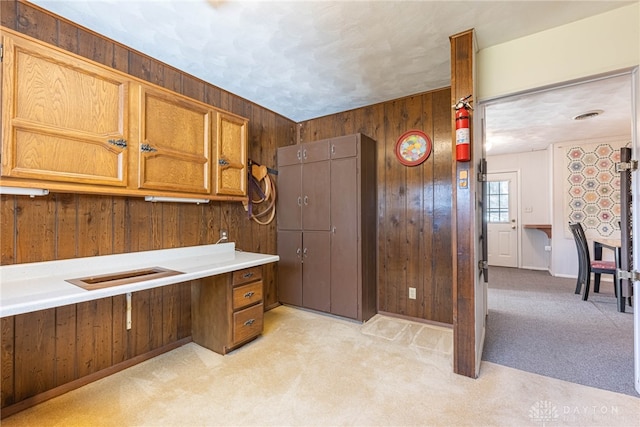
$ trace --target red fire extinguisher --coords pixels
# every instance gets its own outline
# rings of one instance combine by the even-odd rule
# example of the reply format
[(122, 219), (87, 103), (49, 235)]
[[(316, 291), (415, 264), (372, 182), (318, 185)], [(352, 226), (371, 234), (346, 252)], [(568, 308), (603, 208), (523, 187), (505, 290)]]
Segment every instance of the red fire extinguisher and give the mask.
[(470, 161), (470, 127), (469, 123), (470, 113), (469, 113), (472, 108), (469, 99), (472, 95), (462, 98), (453, 106), (455, 110), (456, 146), (456, 160), (463, 162)]

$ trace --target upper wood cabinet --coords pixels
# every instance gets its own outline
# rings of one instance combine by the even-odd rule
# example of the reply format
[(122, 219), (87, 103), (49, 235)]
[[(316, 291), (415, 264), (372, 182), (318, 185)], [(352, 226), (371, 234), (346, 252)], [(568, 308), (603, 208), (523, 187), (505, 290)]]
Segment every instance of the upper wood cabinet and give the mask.
[(139, 149), (138, 188), (145, 189), (166, 190), (191, 193), (209, 194), (211, 182), (211, 161), (210, 150), (212, 110), (200, 104), (167, 92), (139, 85), (136, 89), (139, 93), (140, 109), (138, 130)]
[(245, 196), (247, 192), (247, 120), (226, 113), (218, 112), (217, 117), (216, 180), (216, 194), (223, 195), (230, 195)]
[(248, 120), (235, 115), (14, 32), (1, 27), (4, 52), (2, 63), (2, 154), (0, 181), (2, 185), (35, 186), (57, 191), (143, 196), (148, 195), (181, 197), (196, 197), (223, 200), (245, 200), (247, 193), (247, 164)]
[(124, 76), (23, 38), (3, 37), (4, 54), (2, 65), (2, 176), (117, 186), (123, 187), (127, 185), (128, 144), (128, 79)]

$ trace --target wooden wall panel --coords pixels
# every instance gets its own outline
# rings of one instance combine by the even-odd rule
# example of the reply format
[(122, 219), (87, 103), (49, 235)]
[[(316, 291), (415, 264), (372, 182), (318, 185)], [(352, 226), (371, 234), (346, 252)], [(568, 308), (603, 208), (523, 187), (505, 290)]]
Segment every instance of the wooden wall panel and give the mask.
[[(78, 244), (80, 244), (78, 237), (78, 197), (73, 194), (54, 194), (53, 197), (55, 201), (55, 245), (55, 256), (59, 259), (66, 259), (73, 258), (78, 256)], [(92, 236), (83, 236), (83, 241)]]
[(15, 197), (6, 195), (0, 195), (0, 249), (1, 253), (0, 260), (0, 265), (7, 265), (16, 263), (15, 258), (16, 253), (15, 249), (16, 236), (17, 238), (15, 225), (16, 217), (15, 213), (16, 205)]
[(14, 378), (14, 322), (15, 316), (5, 317), (0, 319), (0, 336), (1, 340), (0, 353), (0, 407), (4, 407), (15, 403)]
[(113, 335), (112, 346), (112, 361), (114, 365), (123, 362), (129, 358), (128, 350), (128, 335), (126, 327), (126, 295), (118, 295), (113, 297), (112, 298), (112, 316), (113, 322), (112, 331)]
[(56, 228), (55, 219), (56, 205), (55, 198), (51, 193), (47, 196), (32, 198), (16, 196), (16, 227), (15, 231), (17, 235), (14, 258), (17, 263), (24, 263), (55, 259), (57, 237), (55, 234)]
[(76, 340), (77, 328), (76, 304), (56, 308), (56, 318), (55, 369), (55, 386), (59, 386), (74, 380), (78, 378), (77, 357), (77, 344)]
[(15, 336), (14, 373), (15, 401), (18, 402), (55, 387), (55, 309), (48, 309), (15, 316)]
[[(377, 180), (378, 184), (378, 270), (377, 275), (379, 311), (430, 321), (449, 324), (453, 323), (451, 245), (452, 175), (450, 88), (434, 91), (310, 120), (300, 124), (300, 142), (304, 143), (360, 131), (378, 142)], [(415, 167), (405, 167), (395, 157), (395, 144), (399, 135), (410, 129), (424, 130), (431, 138), (433, 143), (432, 155), (423, 164)], [(416, 287), (416, 300), (408, 299), (408, 287)]]
[(451, 289), (452, 283), (452, 264), (446, 258), (452, 249), (451, 243), (452, 227), (451, 217), (452, 213), (452, 189), (451, 170), (452, 164), (451, 123), (445, 119), (451, 115), (450, 90), (434, 92), (432, 105), (434, 118), (433, 123), (433, 177), (432, 246), (433, 250), (440, 254), (440, 258), (431, 255), (436, 252), (427, 252), (425, 254), (433, 269), (430, 286), (430, 297), (426, 298), (427, 312), (435, 319), (450, 319), (452, 314), (453, 298)]
[(82, 377), (109, 367), (112, 365), (112, 322), (109, 321), (112, 315), (112, 298), (104, 298), (77, 304), (77, 339), (76, 343), (77, 353), (77, 362), (78, 376)]
[(132, 311), (131, 315), (132, 323), (132, 328), (128, 331), (129, 335), (129, 357), (134, 357), (148, 352), (152, 349), (151, 344), (151, 331), (153, 319), (151, 317), (151, 290), (144, 290), (132, 294)]

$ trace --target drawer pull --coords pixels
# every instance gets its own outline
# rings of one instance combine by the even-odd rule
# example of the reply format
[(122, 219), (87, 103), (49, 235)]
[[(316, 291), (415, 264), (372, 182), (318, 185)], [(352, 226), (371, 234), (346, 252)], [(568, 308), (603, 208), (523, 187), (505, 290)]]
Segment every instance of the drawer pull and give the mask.
[(255, 321), (255, 319), (250, 319), (244, 322), (244, 326), (249, 326), (253, 325), (253, 324)]
[(251, 298), (255, 293), (252, 291), (245, 293), (244, 296), (246, 298)]
[(244, 273), (243, 276), (244, 279), (252, 277), (254, 273), (252, 272), (246, 272), (248, 273)]

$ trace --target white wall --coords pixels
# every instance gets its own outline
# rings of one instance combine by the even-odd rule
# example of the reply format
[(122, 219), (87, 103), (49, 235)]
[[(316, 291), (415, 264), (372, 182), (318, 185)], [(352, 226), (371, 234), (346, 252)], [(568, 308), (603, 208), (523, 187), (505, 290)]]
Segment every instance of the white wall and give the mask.
[(522, 228), (526, 224), (551, 224), (551, 204), (552, 200), (551, 183), (551, 164), (548, 150), (495, 156), (487, 155), (488, 173), (519, 172), (519, 185), (518, 224), (520, 257), (519, 266), (526, 269), (548, 270), (550, 266), (550, 255), (544, 248), (552, 243), (542, 231)]
[(640, 64), (640, 5), (636, 3), (615, 10), (481, 50), (477, 54), (478, 75), (477, 100), (484, 100), (515, 93), (624, 69), (629, 69)]

